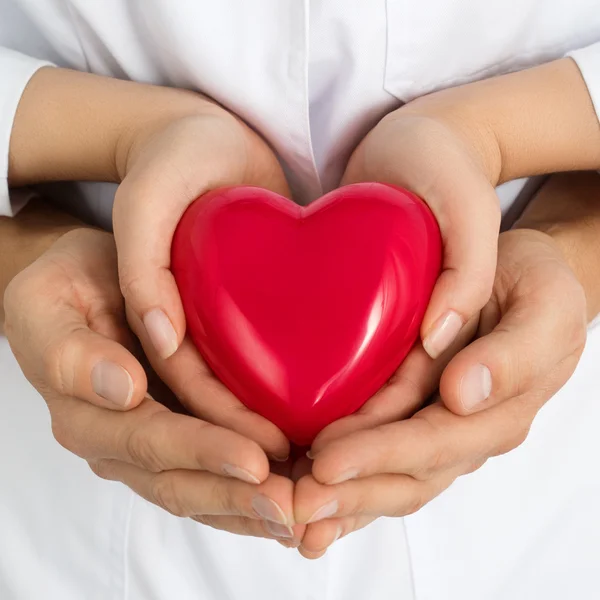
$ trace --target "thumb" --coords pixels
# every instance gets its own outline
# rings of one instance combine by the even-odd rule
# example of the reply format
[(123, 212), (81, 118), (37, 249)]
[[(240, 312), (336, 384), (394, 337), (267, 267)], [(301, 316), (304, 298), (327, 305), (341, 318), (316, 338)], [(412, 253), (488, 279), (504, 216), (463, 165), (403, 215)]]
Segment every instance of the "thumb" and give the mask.
[[(36, 377), (43, 386), (49, 386), (60, 395), (78, 398), (104, 408), (123, 410), (136, 407), (144, 398), (147, 386), (146, 376), (143, 368), (134, 356), (122, 345), (90, 329), (83, 315), (71, 307), (65, 306), (55, 313), (52, 319), (45, 318), (36, 329), (39, 333), (35, 345), (38, 350), (33, 356), (37, 360)], [(118, 327), (118, 323), (112, 323), (112, 327)], [(31, 325), (35, 327), (35, 316)], [(31, 350), (26, 354), (32, 357)]]
[(540, 287), (540, 291), (518, 297), (490, 333), (476, 340), (455, 356), (443, 373), (440, 383), (440, 394), (446, 407), (456, 414), (465, 415), (480, 411), (531, 391), (534, 386), (555, 386), (556, 374), (563, 384), (573, 371), (585, 344), (586, 333), (585, 310), (578, 307), (586, 302), (577, 288), (557, 279), (551, 289)]
[(450, 129), (434, 120), (404, 116), (382, 121), (379, 135), (373, 129), (375, 143), (368, 144), (369, 135), (352, 157), (344, 178), (344, 183), (372, 180), (404, 187), (423, 199), (436, 217), (442, 237), (443, 247), (442, 271), (435, 286), (421, 326), (421, 337), (424, 349), (431, 358), (436, 359), (448, 349), (463, 328), (486, 304), (491, 294), (496, 267), (497, 246), (501, 215), (497, 195), (476, 158), (472, 157)]
[(447, 350), (467, 322), (480, 311), (490, 298), (495, 277), (500, 217), (498, 202), (494, 189), (483, 176), (465, 173), (464, 181), (469, 181), (469, 186), (456, 185), (462, 180), (460, 174), (448, 179), (442, 186), (440, 194), (432, 194), (427, 200), (439, 223), (444, 249), (442, 271), (435, 285), (421, 328), (421, 336), (425, 352), (435, 359)]
[(186, 325), (182, 304), (176, 283), (170, 269), (170, 254), (173, 235), (179, 221), (188, 206), (194, 199), (180, 190), (156, 188), (150, 191), (139, 181), (129, 182), (125, 180), (118, 189), (113, 212), (113, 226), (118, 255), (118, 263), (120, 287), (128, 309), (136, 316), (129, 323), (139, 338), (144, 337), (138, 328), (143, 327), (154, 350), (160, 358), (167, 359), (177, 351), (184, 337)]

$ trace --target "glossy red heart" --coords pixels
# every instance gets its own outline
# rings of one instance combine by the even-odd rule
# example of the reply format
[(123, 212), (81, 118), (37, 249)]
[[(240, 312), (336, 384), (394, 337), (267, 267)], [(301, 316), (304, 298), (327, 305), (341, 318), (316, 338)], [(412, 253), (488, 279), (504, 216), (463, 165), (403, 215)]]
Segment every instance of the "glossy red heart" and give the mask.
[(189, 334), (214, 373), (245, 405), (277, 424), (295, 444), (308, 445), (320, 430), (333, 421), (354, 412), (387, 381), (413, 346), (441, 264), (441, 239), (437, 223), (426, 204), (412, 193), (388, 185), (365, 183), (340, 188), (304, 208), (262, 188), (238, 187), (216, 190), (195, 201), (184, 215), (174, 236), (171, 266), (183, 300)]

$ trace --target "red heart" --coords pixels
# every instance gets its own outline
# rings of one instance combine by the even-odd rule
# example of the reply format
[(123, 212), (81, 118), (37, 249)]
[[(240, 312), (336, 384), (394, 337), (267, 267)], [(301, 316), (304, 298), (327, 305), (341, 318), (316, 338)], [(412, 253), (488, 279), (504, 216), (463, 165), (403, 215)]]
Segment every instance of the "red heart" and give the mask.
[(424, 202), (408, 191), (382, 184), (366, 183), (339, 188), (304, 208), (261, 188), (237, 187), (216, 190), (195, 201), (183, 216), (173, 240), (172, 267), (182, 298), (190, 335), (211, 369), (245, 405), (277, 424), (295, 444), (308, 445), (320, 430), (333, 421), (355, 411), (384, 384), (401, 363), (414, 343), (441, 265), (441, 239), (436, 221)]

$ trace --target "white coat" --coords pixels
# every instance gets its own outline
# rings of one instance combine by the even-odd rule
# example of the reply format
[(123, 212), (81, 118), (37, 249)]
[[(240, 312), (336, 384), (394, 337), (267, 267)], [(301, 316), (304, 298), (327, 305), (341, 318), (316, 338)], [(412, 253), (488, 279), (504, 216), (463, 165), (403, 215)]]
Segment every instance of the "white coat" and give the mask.
[[(417, 514), (403, 519), (384, 519), (337, 542), (322, 560), (309, 562), (269, 541), (238, 537), (169, 516), (121, 486), (96, 479), (84, 463), (53, 442), (44, 403), (22, 377), (4, 339), (0, 339), (0, 600), (274, 600), (551, 600), (600, 598), (597, 567), (600, 556), (600, 478), (598, 473), (600, 406), (600, 331), (592, 330), (581, 364), (570, 382), (541, 412), (526, 443), (511, 454), (490, 461), (479, 471), (463, 478)], [(600, 113), (600, 11), (597, 0), (279, 0), (0, 0), (0, 214), (12, 215), (24, 198), (6, 187), (8, 145), (16, 107), (26, 83), (44, 61), (106, 75), (201, 90), (244, 118), (270, 142), (282, 160), (298, 201), (306, 203), (337, 185), (352, 148), (383, 115), (405, 102), (430, 91), (545, 62), (573, 52)], [(59, 192), (66, 205), (75, 193), (79, 199), (67, 208), (83, 210), (100, 224), (109, 225), (114, 185), (80, 184)], [(516, 181), (499, 190), (504, 210), (511, 206), (524, 184)]]

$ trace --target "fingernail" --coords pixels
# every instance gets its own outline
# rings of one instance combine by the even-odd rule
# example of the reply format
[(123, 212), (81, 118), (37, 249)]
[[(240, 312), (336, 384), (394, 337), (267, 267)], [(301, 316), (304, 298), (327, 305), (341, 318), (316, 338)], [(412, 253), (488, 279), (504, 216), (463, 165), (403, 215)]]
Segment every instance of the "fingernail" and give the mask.
[(257, 494), (252, 501), (252, 507), (259, 517), (265, 520), (283, 525), (287, 525), (288, 521), (284, 513), (278, 504), (269, 498), (261, 494)]
[(299, 541), (296, 540), (288, 541), (283, 540), (279, 539), (280, 540), (276, 540), (280, 545), (288, 549), (295, 549), (299, 547)]
[(164, 359), (168, 358), (175, 353), (178, 348), (177, 334), (171, 322), (165, 313), (160, 309), (154, 309), (145, 314), (143, 320), (144, 326), (149, 336), (150, 340), (160, 357)]
[(343, 530), (341, 526), (338, 526), (336, 534), (334, 538), (331, 543), (333, 544), (334, 543), (341, 537)]
[(316, 455), (313, 453), (312, 449), (309, 449), (306, 453), (306, 457), (311, 460), (314, 460)]
[(286, 462), (289, 458), (289, 454), (288, 453), (285, 457), (279, 456), (269, 455), (269, 457), (272, 461), (282, 463)]
[(129, 403), (133, 394), (134, 387), (132, 379), (128, 372), (123, 368), (117, 364), (106, 361), (101, 361), (94, 366), (91, 373), (92, 390), (99, 396), (107, 400), (120, 407), (126, 407)]
[(438, 319), (423, 342), (423, 346), (428, 355), (434, 359), (441, 355), (452, 343), (456, 338), (463, 326), (463, 322), (460, 316), (455, 311), (450, 311)]
[(465, 409), (470, 412), (483, 402), (490, 396), (492, 388), (492, 378), (489, 368), (481, 364), (476, 364), (467, 371), (461, 380), (459, 390), (460, 401)]
[(359, 475), (359, 471), (355, 469), (351, 469), (346, 471), (328, 483), (328, 485), (334, 485), (342, 483), (349, 480), (354, 479)]
[(288, 526), (275, 523), (269, 521), (265, 521), (264, 524), (265, 527), (268, 532), (275, 537), (287, 539), (293, 539), (293, 530)]
[(307, 522), (307, 524), (313, 523), (321, 520), (329, 518), (335, 515), (338, 510), (339, 505), (337, 500), (333, 500), (320, 508), (313, 514)]
[(225, 464), (221, 467), (224, 474), (230, 477), (235, 478), (248, 483), (256, 484), (260, 484), (260, 480), (250, 472), (242, 468), (229, 464)]

